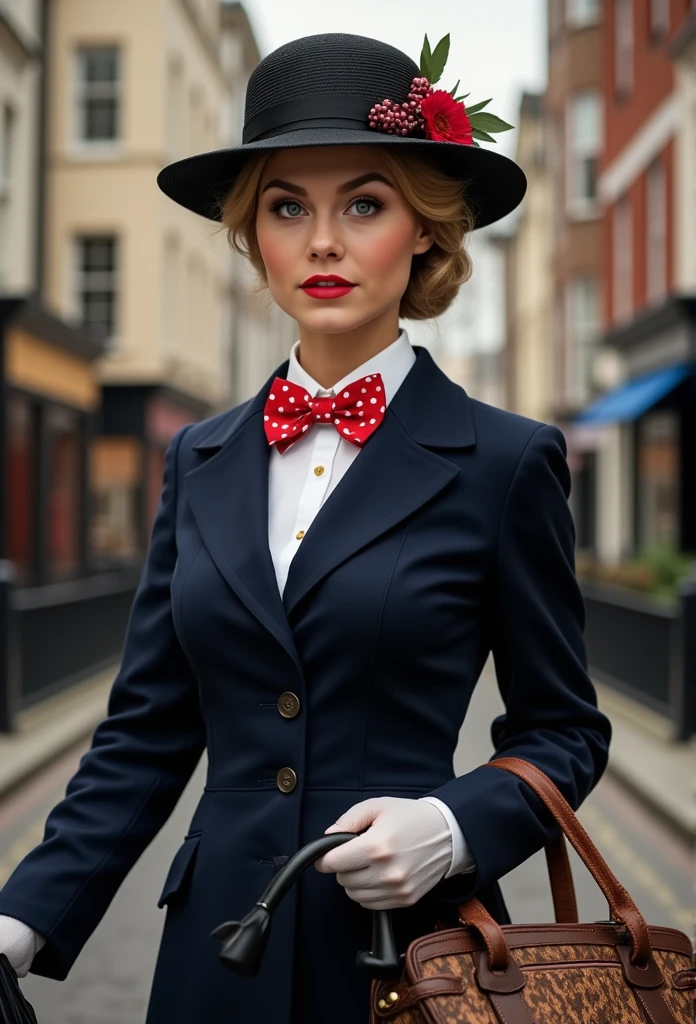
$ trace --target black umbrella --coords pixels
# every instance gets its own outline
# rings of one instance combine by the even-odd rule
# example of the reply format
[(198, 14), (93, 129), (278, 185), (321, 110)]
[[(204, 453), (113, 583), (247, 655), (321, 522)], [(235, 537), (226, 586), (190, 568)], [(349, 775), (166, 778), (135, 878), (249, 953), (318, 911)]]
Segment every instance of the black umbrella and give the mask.
[(5, 954), (0, 954), (0, 1024), (37, 1024), (37, 1019), (32, 1007), (21, 991), (17, 976)]
[[(267, 943), (272, 914), (284, 896), (303, 870), (331, 849), (362, 833), (341, 832), (325, 834), (312, 841), (295, 853), (273, 879), (249, 913), (240, 921), (223, 922), (210, 935), (223, 941), (223, 947), (218, 957), (230, 970), (247, 977), (255, 977), (258, 973)], [(356, 958), (356, 965), (365, 969), (374, 977), (392, 977), (401, 971), (403, 955), (398, 955), (394, 942), (391, 920), (388, 910), (373, 911), (372, 949), (360, 951)]]

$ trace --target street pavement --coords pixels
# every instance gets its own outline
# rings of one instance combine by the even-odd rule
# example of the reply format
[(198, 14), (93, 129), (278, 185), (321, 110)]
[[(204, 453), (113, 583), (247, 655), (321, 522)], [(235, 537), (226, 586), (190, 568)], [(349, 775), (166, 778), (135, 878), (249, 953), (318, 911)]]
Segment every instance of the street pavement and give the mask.
[[(80, 955), (67, 980), (61, 983), (29, 975), (21, 985), (37, 1012), (38, 1020), (58, 1024), (143, 1024), (164, 913), (155, 906), (169, 864), (184, 835), (205, 781), (205, 763), (203, 759), (169, 821), (141, 858), (120, 889), (109, 910)], [(693, 937), (693, 857), (683, 842), (614, 779), (606, 774), (578, 814), (593, 839), (650, 923), (676, 927)], [(0, 804), (0, 886), (15, 863), (41, 839), (46, 814), (63, 793), (85, 747), (68, 754)], [(462, 774), (490, 757), (489, 722), (503, 709), (490, 660), (478, 685), (461, 733), (455, 761), (455, 773)], [(519, 922), (549, 921), (554, 918), (542, 851), (500, 881), (513, 919)], [(581, 920), (605, 919), (608, 915), (604, 898), (572, 850), (571, 859), (577, 886)]]

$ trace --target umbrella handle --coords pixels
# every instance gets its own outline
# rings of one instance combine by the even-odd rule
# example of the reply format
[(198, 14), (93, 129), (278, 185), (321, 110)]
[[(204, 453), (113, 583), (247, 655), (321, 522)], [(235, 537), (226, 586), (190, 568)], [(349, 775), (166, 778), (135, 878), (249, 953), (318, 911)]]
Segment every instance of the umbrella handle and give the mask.
[[(214, 929), (210, 936), (222, 940), (223, 946), (219, 958), (230, 970), (247, 977), (255, 977), (259, 971), (267, 943), (272, 913), (303, 870), (332, 849), (356, 837), (360, 833), (348, 832), (337, 832), (324, 835), (310, 842), (293, 855), (274, 877), (249, 913), (240, 921), (225, 922)], [(401, 974), (402, 960), (396, 950), (389, 911), (384, 910), (373, 911), (372, 951), (359, 951), (356, 958), (356, 965), (370, 971), (373, 976), (390, 978)]]

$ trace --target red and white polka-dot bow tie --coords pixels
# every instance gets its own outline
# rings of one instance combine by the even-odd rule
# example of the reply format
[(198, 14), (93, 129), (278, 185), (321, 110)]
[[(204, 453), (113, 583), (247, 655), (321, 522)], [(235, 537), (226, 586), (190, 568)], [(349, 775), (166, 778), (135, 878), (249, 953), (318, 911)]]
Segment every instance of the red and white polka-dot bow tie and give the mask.
[(347, 384), (334, 396), (312, 398), (304, 388), (294, 382), (276, 377), (272, 385), (264, 409), (264, 427), (269, 444), (276, 444), (278, 451), (282, 453), (316, 423), (332, 424), (342, 437), (360, 448), (384, 419), (386, 404), (383, 381), (380, 373), (374, 373)]

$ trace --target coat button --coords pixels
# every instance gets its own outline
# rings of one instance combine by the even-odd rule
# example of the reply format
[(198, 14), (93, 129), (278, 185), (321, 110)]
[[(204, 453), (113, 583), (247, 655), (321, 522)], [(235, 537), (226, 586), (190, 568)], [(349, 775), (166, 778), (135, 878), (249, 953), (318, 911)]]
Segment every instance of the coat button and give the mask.
[(300, 707), (300, 702), (298, 697), (292, 691), (285, 691), (280, 696), (278, 700), (277, 705), (280, 714), (286, 718), (293, 718), (298, 714)]
[(288, 793), (292, 792), (296, 786), (297, 782), (297, 776), (293, 769), (286, 767), (280, 769), (277, 775), (277, 785), (280, 791)]

